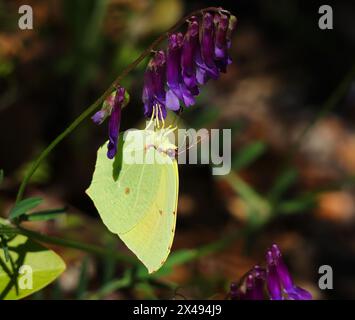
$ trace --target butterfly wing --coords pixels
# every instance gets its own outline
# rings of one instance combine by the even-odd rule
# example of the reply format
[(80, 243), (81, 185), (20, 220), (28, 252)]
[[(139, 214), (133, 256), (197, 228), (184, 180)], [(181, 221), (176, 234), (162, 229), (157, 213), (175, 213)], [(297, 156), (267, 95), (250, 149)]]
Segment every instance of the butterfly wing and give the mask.
[[(106, 143), (98, 150), (97, 161), (91, 185), (86, 192), (93, 201), (104, 223), (110, 231), (118, 235), (121, 239), (137, 256), (144, 264), (150, 273), (159, 269), (169, 255), (175, 231), (178, 191), (178, 171), (176, 161), (152, 148), (145, 150), (133, 144), (126, 145), (121, 136), (118, 149), (119, 153), (113, 161), (106, 158)], [(127, 158), (134, 156), (157, 159), (155, 163), (148, 163), (144, 161), (140, 164), (126, 162)]]
[(151, 165), (145, 163), (135, 164), (130, 164), (127, 158), (132, 158), (136, 156), (143, 157), (144, 150), (129, 139), (130, 132), (124, 142), (121, 134), (118, 149), (119, 151), (114, 161), (107, 158), (106, 153), (106, 143), (98, 149), (96, 164), (91, 184), (86, 192), (92, 200), (100, 215), (104, 223), (111, 232), (118, 234), (126, 232), (132, 229), (145, 215), (158, 195), (160, 182), (162, 178), (162, 170), (152, 170)]
[[(177, 207), (178, 189), (178, 171), (176, 161), (170, 159), (169, 163), (152, 165), (152, 170), (155, 172), (161, 171), (161, 179), (159, 187), (159, 193), (152, 203), (150, 209), (140, 222), (131, 230), (119, 236), (131, 250), (132, 250), (148, 269), (149, 273), (156, 271), (163, 265), (169, 254), (171, 249), (175, 232)], [(159, 154), (157, 150), (155, 157), (162, 157), (163, 155)]]

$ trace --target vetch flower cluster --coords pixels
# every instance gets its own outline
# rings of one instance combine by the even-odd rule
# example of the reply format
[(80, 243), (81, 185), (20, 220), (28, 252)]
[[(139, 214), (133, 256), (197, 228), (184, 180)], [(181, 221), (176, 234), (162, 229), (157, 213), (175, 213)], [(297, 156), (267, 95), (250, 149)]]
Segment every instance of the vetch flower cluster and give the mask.
[(221, 72), (225, 74), (227, 66), (232, 62), (227, 50), (231, 47), (231, 36), (236, 24), (236, 18), (223, 10), (217, 13), (204, 13), (201, 21), (196, 17), (191, 17), (188, 21), (188, 27), (184, 36), (182, 33), (173, 33), (169, 35), (167, 52), (160, 50), (156, 52), (150, 61), (145, 72), (143, 93), (142, 98), (144, 105), (144, 113), (146, 117), (152, 117), (154, 107), (161, 111), (154, 116), (166, 118), (167, 109), (174, 111), (180, 110), (183, 106), (188, 107), (195, 104), (195, 98), (199, 93), (199, 86), (203, 85), (210, 79), (217, 79)]
[(232, 283), (230, 290), (230, 298), (233, 300), (262, 300), (266, 299), (275, 300), (309, 300), (313, 298), (310, 293), (304, 289), (299, 287), (294, 284), (290, 274), (282, 258), (281, 252), (275, 243), (266, 253), (266, 260), (267, 264), (266, 268), (255, 266), (243, 277), (243, 280), (240, 284)]
[[(148, 64), (144, 77), (144, 83), (142, 96), (145, 116), (162, 120), (167, 116), (167, 109), (177, 112), (184, 106), (188, 107), (195, 104), (195, 98), (199, 93), (199, 87), (204, 84), (210, 79), (217, 79), (221, 72), (225, 74), (227, 66), (232, 62), (227, 50), (231, 47), (231, 37), (236, 25), (236, 17), (225, 10), (220, 9), (216, 13), (205, 12), (202, 17), (202, 21), (194, 15), (187, 20), (188, 26), (185, 35), (181, 33), (171, 33), (168, 37), (168, 47), (166, 51), (162, 50), (156, 51)], [(121, 110), (128, 102), (128, 95), (125, 89), (119, 86), (106, 100), (100, 111), (96, 112), (92, 119), (96, 124), (100, 124), (109, 116), (109, 139), (107, 157), (112, 159), (116, 156), (121, 116)]]

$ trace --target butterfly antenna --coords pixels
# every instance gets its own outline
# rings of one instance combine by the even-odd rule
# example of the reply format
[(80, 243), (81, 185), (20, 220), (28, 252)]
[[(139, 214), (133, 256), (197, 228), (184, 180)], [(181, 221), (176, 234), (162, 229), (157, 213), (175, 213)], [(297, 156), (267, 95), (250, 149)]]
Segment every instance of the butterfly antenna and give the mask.
[[(201, 138), (195, 143), (197, 144), (193, 144), (183, 150), (179, 152), (178, 151), (178, 155), (184, 152), (185, 152), (190, 149), (196, 145), (197, 145), (201, 142), (206, 139), (206, 136)], [(185, 136), (185, 139), (184, 143), (186, 142), (187, 136)]]
[[(187, 134), (185, 134), (185, 138), (183, 144), (181, 145), (185, 145), (186, 143), (187, 138)], [(186, 149), (185, 148), (185, 150), (186, 150)]]

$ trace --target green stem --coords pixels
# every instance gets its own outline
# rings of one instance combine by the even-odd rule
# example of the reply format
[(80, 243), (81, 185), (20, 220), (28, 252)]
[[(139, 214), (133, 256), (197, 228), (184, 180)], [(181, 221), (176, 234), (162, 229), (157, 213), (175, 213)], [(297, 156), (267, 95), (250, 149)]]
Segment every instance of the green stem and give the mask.
[(26, 187), (29, 181), (41, 163), (59, 143), (75, 129), (79, 126), (78, 125), (88, 117), (98, 108), (121, 81), (126, 76), (134, 69), (164, 40), (170, 33), (174, 32), (184, 24), (186, 20), (193, 16), (201, 14), (206, 11), (217, 12), (221, 11), (221, 8), (213, 7), (208, 7), (208, 8), (197, 10), (182, 18), (170, 29), (159, 37), (134, 61), (123, 70), (104, 93), (91, 105), (76, 118), (67, 128), (48, 145), (34, 162), (22, 181), (17, 194), (16, 202), (20, 201), (22, 198)]
[(124, 255), (116, 251), (106, 249), (95, 245), (87, 244), (68, 239), (59, 238), (50, 236), (36, 232), (31, 230), (25, 229), (21, 227), (17, 227), (15, 230), (16, 233), (24, 235), (32, 239), (42, 242), (55, 245), (71, 248), (87, 252), (100, 257), (105, 257), (110, 256), (114, 259), (121, 262), (126, 262), (134, 265), (138, 264), (137, 260), (133, 257)]

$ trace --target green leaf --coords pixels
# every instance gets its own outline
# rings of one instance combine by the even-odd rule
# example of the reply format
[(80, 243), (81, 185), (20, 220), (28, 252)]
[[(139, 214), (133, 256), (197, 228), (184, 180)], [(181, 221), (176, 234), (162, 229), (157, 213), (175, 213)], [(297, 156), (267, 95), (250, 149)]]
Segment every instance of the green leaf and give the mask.
[(16, 235), (17, 234), (16, 230), (12, 227), (8, 225), (2, 223), (1, 219), (0, 221), (0, 235), (3, 236), (7, 239), (12, 237)]
[(21, 220), (26, 221), (44, 221), (53, 219), (57, 218), (61, 215), (65, 213), (67, 208), (65, 206), (64, 208), (60, 208), (48, 210), (41, 211), (30, 213), (32, 214), (25, 214), (21, 216)]
[(304, 212), (313, 208), (316, 204), (316, 198), (311, 195), (307, 195), (296, 199), (290, 200), (280, 203), (277, 207), (277, 211), (281, 214), (294, 214), (302, 212)]
[(4, 255), (6, 261), (9, 261), (10, 259), (8, 247), (6, 238), (4, 236), (0, 236), (1, 243)]
[(147, 281), (142, 281), (144, 282), (139, 283), (135, 286), (135, 290), (143, 294), (143, 299), (148, 300), (154, 300), (158, 299), (157, 295), (155, 293), (153, 285), (151, 284)]
[(269, 193), (268, 197), (271, 201), (275, 203), (287, 190), (293, 184), (296, 182), (298, 175), (298, 171), (294, 168), (288, 168), (282, 172), (276, 180), (272, 188)]
[(4, 177), (4, 173), (3, 169), (0, 169), (0, 185), (3, 181)]
[(235, 170), (239, 170), (246, 167), (252, 163), (257, 159), (266, 151), (267, 147), (265, 143), (261, 141), (257, 141), (257, 142), (252, 143), (241, 149), (232, 161), (232, 168)]
[[(116, 269), (116, 261), (112, 255), (107, 255), (103, 261), (102, 281), (103, 284), (107, 283), (114, 278), (114, 276)], [(113, 251), (116, 250), (117, 245), (116, 242), (111, 240), (110, 242), (106, 244), (106, 247)]]
[[(105, 297), (107, 295), (117, 290), (119, 290), (128, 287), (132, 284), (132, 269), (126, 269), (124, 273), (122, 278), (112, 280), (100, 287), (98, 291), (95, 293), (89, 296), (88, 299), (92, 300), (101, 299)], [(145, 278), (147, 277), (147, 273), (146, 271), (143, 277)]]
[(34, 242), (27, 237), (22, 235), (18, 235), (8, 242), (9, 259), (6, 263), (4, 253), (0, 250), (0, 299), (11, 300), (15, 300), (23, 298), (43, 288), (56, 279), (65, 269), (65, 264), (61, 258), (54, 252)]
[(33, 198), (28, 198), (21, 201), (15, 204), (15, 205), (11, 210), (9, 216), (9, 217), (11, 220), (16, 218), (26, 213), (27, 211), (32, 209), (39, 205), (42, 201), (42, 199), (37, 197), (31, 197)]
[(266, 222), (270, 218), (271, 210), (271, 206), (268, 200), (266, 199), (255, 190), (246, 182), (241, 178), (234, 172), (232, 172), (227, 175), (225, 175), (218, 178), (222, 179), (228, 183), (232, 188), (245, 202), (248, 208), (248, 215), (249, 223), (256, 225), (260, 225)]
[(88, 257), (85, 257), (82, 262), (82, 263), (79, 280), (77, 287), (76, 296), (77, 299), (79, 300), (83, 298), (88, 286), (89, 279), (88, 274), (88, 264), (89, 262)]

